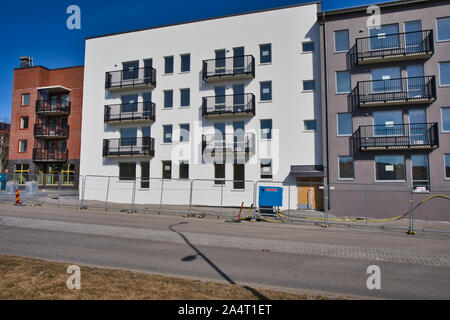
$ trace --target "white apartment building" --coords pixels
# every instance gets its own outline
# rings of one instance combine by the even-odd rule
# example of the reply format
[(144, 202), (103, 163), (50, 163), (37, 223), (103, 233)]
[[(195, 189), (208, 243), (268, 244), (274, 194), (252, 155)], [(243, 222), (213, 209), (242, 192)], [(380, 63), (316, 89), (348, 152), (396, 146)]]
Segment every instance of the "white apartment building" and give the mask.
[(189, 203), (214, 206), (219, 204), (230, 206), (250, 205), (254, 200), (255, 181), (260, 181), (256, 186), (285, 186), (283, 207), (294, 209), (301, 207), (317, 208), (311, 201), (311, 188), (296, 188), (296, 181), (322, 181), (322, 148), (319, 31), (317, 18), (318, 2), (160, 27), (86, 39), (81, 158), (81, 175), (86, 177), (84, 195), (86, 200), (104, 200), (106, 196), (111, 202), (130, 202), (133, 187), (136, 192), (133, 200), (138, 204), (159, 204), (162, 198), (165, 204), (184, 205)]

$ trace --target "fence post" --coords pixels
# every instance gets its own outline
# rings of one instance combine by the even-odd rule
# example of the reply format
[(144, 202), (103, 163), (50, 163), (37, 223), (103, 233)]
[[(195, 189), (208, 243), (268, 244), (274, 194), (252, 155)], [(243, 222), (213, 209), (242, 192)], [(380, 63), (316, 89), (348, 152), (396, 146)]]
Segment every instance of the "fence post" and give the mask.
[(58, 177), (59, 177), (58, 180), (58, 208), (62, 207), (61, 206), (60, 200), (61, 196), (61, 174), (59, 174)]
[[(223, 207), (223, 190), (225, 182), (224, 180), (223, 183), (221, 185), (221, 198), (220, 203), (221, 201), (221, 210)], [(244, 184), (245, 186), (245, 181)]]
[(324, 224), (327, 225), (328, 223), (328, 211), (329, 191), (329, 187), (328, 185), (324, 185), (324, 215), (325, 213)]
[(291, 190), (291, 187), (289, 183), (288, 188), (288, 220), (290, 223), (290, 215), (291, 217), (290, 208)]
[(160, 200), (160, 204), (159, 213), (158, 213), (160, 216), (162, 209), (163, 196), (164, 184), (164, 177), (161, 181), (161, 189)]
[(408, 234), (415, 234), (414, 227), (414, 212), (413, 201), (414, 203), (413, 196), (413, 187), (409, 187), (408, 185), (409, 191), (409, 206), (410, 224)]
[(194, 180), (193, 178), (190, 182), (190, 192), (189, 207), (189, 211), (188, 215), (191, 216), (192, 214), (192, 206), (193, 190), (193, 186)]
[(86, 207), (84, 205), (85, 191), (87, 176), (84, 176), (84, 179), (82, 176), (82, 194), (79, 208), (80, 210), (82, 209), (86, 209)]
[(108, 176), (107, 190), (106, 194), (105, 205), (105, 211), (108, 211), (108, 199), (109, 195), (110, 181), (110, 176)]
[(368, 186), (366, 183), (365, 190), (365, 209), (366, 222), (365, 224), (367, 228), (368, 225), (368, 209), (369, 211), (368, 202)]
[(132, 199), (131, 206), (131, 210), (130, 208), (131, 213), (133, 213), (137, 212), (135, 204), (136, 192), (136, 179), (137, 181), (136, 177), (133, 181)]

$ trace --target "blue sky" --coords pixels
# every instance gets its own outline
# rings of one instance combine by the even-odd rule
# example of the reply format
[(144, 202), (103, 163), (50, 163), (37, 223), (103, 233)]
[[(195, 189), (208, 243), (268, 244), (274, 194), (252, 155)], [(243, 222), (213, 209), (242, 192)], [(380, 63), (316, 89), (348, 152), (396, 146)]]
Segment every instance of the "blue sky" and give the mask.
[[(230, 0), (222, 2), (210, 0), (193, 0), (189, 1), (173, 0), (158, 1), (150, 0), (69, 0), (23, 0), (19, 2), (11, 1), (4, 1), (0, 13), (0, 39), (4, 49), (0, 51), (0, 122), (10, 117), (13, 76), (13, 69), (19, 67), (19, 56), (28, 55), (34, 57), (34, 65), (41, 65), (51, 68), (57, 68), (84, 64), (84, 41), (86, 37), (199, 19), (296, 4), (311, 0)], [(362, 5), (379, 2), (372, 0), (323, 0), (323, 10)], [(81, 10), (81, 30), (69, 30), (66, 26), (66, 21), (69, 16), (66, 12), (67, 7), (73, 4), (78, 5)]]

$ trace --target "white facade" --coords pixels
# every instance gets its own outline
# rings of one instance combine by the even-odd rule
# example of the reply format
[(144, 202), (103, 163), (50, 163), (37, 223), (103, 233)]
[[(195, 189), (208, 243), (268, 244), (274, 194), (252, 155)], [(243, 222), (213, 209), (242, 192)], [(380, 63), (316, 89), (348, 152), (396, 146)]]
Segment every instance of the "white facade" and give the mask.
[[(218, 122), (226, 123), (226, 133), (233, 133), (233, 121), (245, 121), (245, 131), (255, 133), (255, 151), (245, 163), (245, 180), (254, 181), (261, 180), (260, 159), (272, 159), (273, 177), (259, 185), (278, 185), (269, 181), (281, 181), (295, 183), (295, 177), (290, 176), (291, 165), (322, 165), (322, 157), (319, 28), (316, 22), (317, 4), (308, 4), (299, 6), (163, 27), (89, 39), (86, 43), (80, 175), (85, 176), (119, 176), (119, 162), (136, 162), (136, 178), (141, 178), (141, 161), (149, 161), (151, 182), (148, 190), (137, 183), (136, 204), (158, 204), (163, 196), (165, 204), (188, 204), (190, 182), (179, 180), (179, 151), (184, 148), (184, 157), (189, 160), (189, 179), (210, 179), (210, 181), (194, 181), (193, 204), (217, 205), (222, 186), (214, 184), (214, 164), (202, 161), (201, 136), (205, 133), (214, 133), (214, 125)], [(209, 83), (202, 80), (202, 60), (215, 59), (215, 50), (227, 49), (226, 57), (232, 57), (235, 47), (244, 47), (245, 55), (253, 55), (255, 62), (255, 79), (231, 80)], [(218, 117), (213, 120), (202, 117), (202, 97), (215, 96), (215, 86), (226, 86), (226, 94), (233, 94), (233, 84), (245, 84), (245, 93), (253, 93), (255, 97), (256, 115), (247, 117)], [(102, 154), (103, 139), (121, 138), (120, 128), (137, 128), (137, 138), (142, 136), (142, 127), (151, 127), (151, 135), (155, 140), (155, 157), (109, 159)], [(142, 94), (151, 92), (156, 108), (156, 120), (153, 124), (144, 122), (108, 124), (104, 123), (104, 105), (121, 104), (121, 95), (138, 94), (138, 101), (142, 101)], [(157, 74), (155, 89), (140, 89), (132, 88), (115, 92), (105, 89), (105, 73), (122, 69), (124, 62), (139, 60), (139, 67), (143, 67), (145, 59), (151, 59)], [(106, 196), (113, 202), (129, 202), (131, 198), (132, 182), (110, 180), (110, 192), (106, 195), (106, 178), (88, 177), (86, 182), (85, 199), (104, 200)], [(244, 190), (233, 190), (233, 161), (228, 161), (225, 168), (226, 183), (221, 196), (223, 205), (239, 206), (243, 200), (247, 206), (253, 202), (253, 183), (247, 182)], [(164, 181), (164, 194), (161, 195), (162, 161), (172, 161), (172, 181)], [(272, 140), (261, 140), (261, 120), (272, 119)], [(260, 82), (272, 81), (272, 101), (261, 101)], [(271, 44), (272, 63), (260, 63), (260, 47), (264, 44)], [(190, 143), (179, 143), (179, 125), (190, 123)], [(180, 89), (190, 88), (190, 107), (180, 107)], [(173, 143), (163, 143), (163, 125), (173, 125)], [(164, 74), (165, 59), (168, 55), (174, 57), (174, 73), (169, 75)], [(164, 108), (164, 90), (173, 90), (173, 108)], [(181, 58), (182, 54), (190, 54), (190, 72), (181, 72)], [(290, 208), (297, 208), (297, 191), (295, 187), (290, 187)], [(315, 91), (303, 91), (303, 81), (315, 80)], [(315, 50), (311, 52), (302, 52), (302, 42), (314, 42)], [(305, 130), (304, 120), (316, 120), (316, 130)], [(285, 209), (288, 202), (284, 201)]]

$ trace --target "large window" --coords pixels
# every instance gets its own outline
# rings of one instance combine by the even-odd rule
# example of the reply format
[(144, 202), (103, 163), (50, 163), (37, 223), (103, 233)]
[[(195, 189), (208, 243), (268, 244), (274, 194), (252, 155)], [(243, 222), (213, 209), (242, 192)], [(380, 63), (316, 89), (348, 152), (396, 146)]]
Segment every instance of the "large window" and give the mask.
[(352, 114), (350, 113), (338, 113), (337, 116), (337, 135), (340, 136), (351, 136), (353, 133), (353, 129)]
[(164, 125), (163, 128), (163, 142), (166, 143), (172, 143), (172, 125)]
[(267, 63), (271, 63), (272, 61), (272, 51), (271, 44), (262, 44), (264, 45), (260, 45), (260, 63), (262, 64)]
[(450, 86), (450, 61), (446, 62), (440, 62), (439, 65), (439, 82), (440, 86)]
[(428, 159), (427, 155), (411, 155), (412, 171), (413, 190), (416, 192), (423, 192), (429, 190), (429, 178), (428, 171), (429, 173)]
[(162, 178), (165, 179), (171, 179), (172, 177), (172, 162), (170, 161), (163, 161), (162, 164)]
[(145, 189), (149, 188), (150, 178), (150, 162), (146, 161), (145, 162), (141, 162), (141, 188)]
[(353, 180), (354, 178), (354, 162), (353, 157), (349, 156), (339, 156), (338, 158), (339, 164), (338, 180)]
[(376, 181), (405, 181), (405, 161), (404, 156), (375, 156)]
[(445, 132), (450, 132), (450, 107), (444, 107), (442, 108), (441, 109), (442, 127), (442, 131)]
[(374, 136), (399, 136), (404, 135), (404, 128), (400, 125), (403, 124), (403, 118), (402, 111), (381, 111), (373, 113), (373, 119), (375, 127), (374, 128)]
[(447, 180), (450, 180), (450, 154), (445, 154), (444, 157), (445, 176), (446, 181)]
[(129, 80), (138, 78), (139, 65), (139, 61), (133, 61), (129, 62), (124, 62), (123, 65), (122, 80)]
[(389, 25), (384, 25), (379, 28), (374, 28), (370, 29), (370, 46), (371, 50), (379, 50), (395, 48), (399, 48), (399, 28), (398, 24), (393, 24)]
[(450, 40), (450, 17), (445, 17), (441, 18), (438, 18), (437, 21), (437, 40), (440, 41), (445, 41)]
[(119, 163), (119, 180), (123, 181), (127, 181), (134, 180), (136, 177), (136, 163)]
[(261, 120), (260, 124), (261, 126), (261, 139), (271, 139), (272, 137), (272, 120), (270, 119), (268, 120)]
[(340, 31), (335, 31), (334, 36), (335, 51), (336, 53), (343, 52), (347, 52), (349, 49), (349, 31), (347, 30), (338, 30)]
[(233, 188), (236, 189), (245, 189), (245, 164), (240, 164), (235, 163), (233, 166)]
[(15, 164), (14, 167), (14, 180), (18, 182), (20, 185), (25, 184), (25, 182), (29, 181), (29, 164)]
[(181, 56), (181, 72), (189, 72), (190, 70), (190, 63), (191, 65), (190, 58), (190, 54), (184, 54), (182, 55)]
[(218, 185), (225, 184), (225, 180), (224, 182), (225, 176), (225, 164), (223, 163), (216, 163), (214, 164), (215, 176), (214, 174), (215, 180), (215, 184)]
[(138, 110), (138, 95), (136, 94), (132, 95), (126, 95), (121, 97), (122, 103), (121, 107), (121, 111), (122, 113), (137, 112)]
[(19, 152), (22, 153), (23, 153), (27, 151), (27, 140), (20, 140), (19, 143)]
[(188, 124), (180, 124), (180, 142), (189, 142), (190, 132), (190, 125)]
[(380, 68), (372, 69), (371, 73), (372, 79), (372, 93), (376, 93), (397, 92), (402, 91), (402, 87), (401, 76), (401, 71), (399, 67), (388, 67), (386, 68)]
[(121, 130), (120, 128), (121, 136), (121, 146), (135, 146), (137, 143), (137, 128), (122, 128)]
[(189, 162), (187, 161), (181, 161), (179, 167), (179, 178), (182, 179), (189, 179)]
[(174, 58), (173, 56), (169, 56), (164, 58), (165, 66), (164, 68), (165, 74), (173, 74), (174, 70)]
[(272, 99), (272, 82), (270, 81), (260, 82), (260, 87), (261, 101), (271, 101)]
[(184, 89), (180, 89), (180, 103), (181, 107), (186, 107), (190, 106), (190, 89), (188, 88)]
[(349, 93), (351, 90), (351, 81), (350, 72), (348, 71), (337, 71), (336, 74), (336, 93), (341, 94), (345, 93)]
[(164, 108), (172, 108), (173, 106), (173, 90), (165, 90), (164, 93)]

